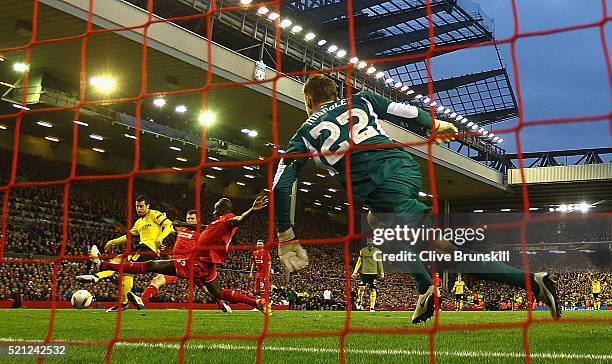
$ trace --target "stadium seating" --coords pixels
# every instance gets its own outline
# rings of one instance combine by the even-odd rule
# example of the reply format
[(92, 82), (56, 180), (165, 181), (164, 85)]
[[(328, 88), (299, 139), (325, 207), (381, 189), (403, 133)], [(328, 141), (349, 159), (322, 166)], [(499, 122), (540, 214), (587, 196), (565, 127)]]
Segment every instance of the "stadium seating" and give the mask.
[[(62, 188), (52, 187), (16, 189), (10, 194), (6, 256), (59, 256), (62, 240)], [(69, 213), (69, 232), (64, 255), (86, 255), (91, 244), (103, 245), (107, 240), (120, 234), (105, 218), (112, 218), (124, 223), (126, 207), (125, 193), (126, 181), (100, 182), (76, 182), (71, 189)], [(344, 309), (346, 304), (344, 284), (345, 274), (341, 248), (335, 244), (310, 247), (310, 265), (292, 276), (289, 286), (285, 284), (276, 255), (272, 253), (273, 259), (272, 298), (275, 303), (287, 303), (289, 290), (295, 290), (298, 294), (297, 309), (323, 309), (323, 290), (332, 290), (333, 308)], [(0, 264), (0, 300), (18, 296), (23, 300), (50, 300), (52, 264), (38, 263), (34, 264)], [(547, 269), (555, 273), (562, 301), (568, 305), (583, 306), (590, 304), (591, 277), (587, 272), (595, 269), (585, 261), (577, 265), (575, 257), (570, 254), (563, 254), (544, 262), (542, 254), (529, 256), (531, 263), (548, 265)], [(192, 208), (190, 204), (193, 190), (186, 186), (167, 185), (157, 182), (136, 180), (135, 192), (148, 194), (173, 220), (181, 219), (186, 211)], [(417, 297), (412, 278), (406, 273), (389, 273), (378, 289), (378, 306), (382, 308), (411, 308)], [(468, 279), (466, 286), (482, 295), (487, 309), (514, 308), (526, 308), (526, 292), (497, 283)], [(250, 250), (232, 250), (220, 276), (225, 285), (250, 292), (253, 283), (247, 278), (250, 265)], [(69, 168), (68, 164), (23, 154), (19, 161), (31, 168), (21, 170), (20, 178), (31, 180), (60, 179), (65, 177)], [(345, 235), (344, 227), (322, 215), (313, 220), (303, 211), (297, 218), (300, 222), (297, 228), (298, 235), (305, 238), (323, 238)], [(61, 262), (56, 300), (69, 300), (71, 292), (81, 288), (74, 280), (75, 276), (84, 272), (86, 267), (81, 260)], [(267, 214), (259, 214), (238, 232), (233, 245), (251, 244), (258, 239), (266, 239), (268, 232)], [(160, 294), (151, 302), (188, 302), (188, 281), (180, 281), (160, 289)], [(117, 283), (111, 280), (87, 287), (100, 302), (117, 300)], [(220, 196), (206, 193), (203, 197), (202, 219), (209, 222), (212, 217), (210, 207)], [(5, 153), (0, 158), (0, 183), (6, 183), (10, 162)], [(142, 291), (154, 275), (149, 274), (136, 279), (135, 292)], [(453, 297), (448, 290), (443, 290), (443, 308), (453, 308)], [(235, 211), (246, 210), (251, 202), (246, 200), (234, 200)], [(612, 234), (610, 230), (606, 236), (560, 237), (564, 239), (610, 239)], [(601, 298), (603, 303), (612, 304), (611, 290), (605, 290)], [(359, 246), (356, 242), (352, 249), (350, 267), (354, 266)], [(194, 302), (206, 302), (206, 296), (196, 288)], [(612, 273), (595, 272), (602, 281), (612, 281)], [(562, 271), (561, 267), (568, 267), (571, 260), (575, 271)], [(98, 174), (102, 172), (83, 168), (82, 173)], [(470, 300), (467, 307), (476, 307)], [(163, 200), (158, 191), (164, 191)], [(515, 305), (518, 297), (521, 304)]]

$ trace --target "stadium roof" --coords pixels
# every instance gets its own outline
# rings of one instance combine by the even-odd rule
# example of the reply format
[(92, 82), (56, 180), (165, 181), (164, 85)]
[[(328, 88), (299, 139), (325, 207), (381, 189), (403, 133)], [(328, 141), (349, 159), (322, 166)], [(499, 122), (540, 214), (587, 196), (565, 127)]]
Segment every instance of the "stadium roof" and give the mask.
[[(376, 68), (386, 70), (387, 76), (393, 77), (410, 86), (417, 93), (428, 94), (428, 78), (425, 57), (432, 44), (429, 31), (431, 19), (434, 28), (433, 43), (438, 49), (430, 57), (435, 57), (458, 50), (460, 47), (494, 40), (494, 23), (474, 2), (467, 0), (430, 0), (428, 9), (426, 0), (385, 0), (379, 1), (357, 0), (352, 3), (354, 22), (355, 46), (360, 57), (371, 59), (399, 56), (414, 56), (413, 58), (377, 63)], [(465, 75), (455, 75), (442, 79), (434, 79), (433, 86), (437, 101), (444, 105), (451, 105), (454, 110), (484, 125), (511, 118), (517, 115), (516, 101), (502, 61), (499, 59), (498, 68)], [(349, 31), (346, 1), (299, 0), (285, 2), (285, 6), (300, 22), (316, 28), (327, 37), (330, 43), (349, 45)]]
[[(262, 59), (269, 67), (276, 67), (276, 49), (280, 50), (282, 72), (295, 72), (346, 67), (350, 49), (346, 1), (284, 1), (281, 6), (279, 19), (294, 24), (305, 31), (293, 32), (288, 25), (281, 33), (281, 47), (276, 46), (274, 22), (268, 16), (259, 14), (259, 10), (264, 9), (262, 14), (276, 14), (270, 4), (266, 7), (253, 3), (243, 11), (224, 11), (216, 14), (211, 23), (214, 40), (236, 51), (255, 59)], [(365, 71), (371, 67), (353, 67), (351, 81), (354, 90), (367, 89), (396, 100), (425, 105), (426, 98), (417, 95), (428, 95), (425, 57), (429, 46), (427, 9), (425, 0), (356, 1), (353, 5), (357, 38), (356, 58), (372, 63), (373, 72), (366, 76)], [(436, 102), (482, 126), (515, 117), (517, 113), (516, 102), (506, 71), (493, 42), (487, 48), (488, 66), (481, 65), (482, 54), (474, 64), (476, 68), (465, 74), (455, 74), (451, 61), (444, 74), (434, 76), (433, 84)], [(464, 62), (465, 52), (452, 52), (460, 48), (492, 40), (493, 21), (484, 14), (476, 4), (469, 0), (433, 0), (431, 4), (435, 33), (435, 48), (432, 57), (450, 53), (459, 54), (458, 62)], [(210, 2), (206, 0), (177, 0), (173, 2), (155, 2), (153, 12), (161, 17), (194, 16), (210, 10)], [(469, 136), (449, 145), (465, 155), (464, 145), (473, 152), (499, 160), (503, 158), (504, 150), (486, 137)], [(188, 20), (179, 25), (203, 35), (207, 25), (204, 18)], [(327, 74), (345, 87), (349, 79), (345, 70), (339, 70)], [(239, 6), (239, 0), (229, 0), (217, 4), (217, 9)], [(310, 42), (303, 40), (306, 30), (318, 38)], [(145, 0), (128, 0), (144, 9), (148, 6)], [(380, 52), (372, 52), (371, 47), (388, 48)], [(440, 112), (437, 117), (452, 120), (447, 115)], [(303, 79), (303, 75), (295, 74), (291, 77)], [(396, 83), (386, 83), (390, 78)], [(382, 72), (385, 76), (375, 77)], [(403, 58), (384, 59), (399, 56)]]
[[(99, 147), (127, 158), (133, 156), (133, 141), (124, 135), (134, 132), (117, 117), (116, 112), (134, 115), (136, 111), (135, 96), (139, 95), (141, 83), (141, 45), (124, 32), (94, 33), (87, 38), (85, 81), (95, 75), (106, 75), (116, 78), (117, 86), (111, 97), (118, 100), (110, 105), (103, 104), (81, 108), (80, 119), (92, 121), (87, 130), (80, 128), (79, 145), (86, 148)], [(213, 134), (218, 133), (220, 139), (245, 145), (260, 156), (269, 156), (271, 151), (268, 142), (272, 140), (271, 114), (272, 104), (270, 97), (259, 90), (235, 84), (209, 90), (207, 100), (209, 107), (218, 115), (219, 123), (210, 129)], [(81, 38), (68, 41), (38, 44), (32, 48), (30, 74), (41, 73), (44, 92), (39, 96), (46, 103), (30, 105), (33, 109), (52, 106), (74, 105), (78, 104), (78, 83), (81, 64)], [(147, 57), (147, 87), (149, 91), (170, 92), (204, 86), (206, 73), (201, 62), (187, 62), (163, 51), (154, 39), (150, 39)], [(144, 98), (141, 113), (144, 120), (166, 118), (172, 123), (195, 124), (202, 102), (201, 92), (167, 96), (166, 112), (159, 112), (152, 102), (154, 97)], [(64, 143), (72, 140), (72, 110), (26, 114), (21, 131), (42, 138), (51, 132)], [(67, 13), (42, 4), (39, 9), (38, 32), (41, 40), (82, 34), (86, 29), (86, 22)], [(177, 166), (176, 153), (167, 149), (179, 140), (161, 139), (154, 133), (148, 133), (143, 136), (141, 156), (155, 155), (155, 160), (141, 166), (147, 168)], [(306, 116), (299, 101), (293, 103), (279, 102), (279, 139), (284, 145)], [(17, 22), (27, 22), (32, 12), (31, 4), (13, 0), (7, 5), (6, 19), (13, 17), (18, 20), (0, 22), (0, 33), (8, 34), (14, 31)], [(439, 181), (452, 181), (453, 185), (467, 187), (474, 182), (473, 178), (446, 168), (435, 168)], [(16, 75), (11, 69), (12, 62), (23, 61), (23, 52), (6, 53), (6, 60), (0, 69), (0, 78), (14, 82)], [(19, 31), (14, 37), (1, 39), (0, 47), (14, 47), (28, 44), (29, 34)], [(199, 150), (192, 145), (181, 152), (188, 162), (183, 165), (189, 165), (199, 160)], [(240, 132), (243, 128), (256, 129), (259, 133), (258, 138), (250, 139)], [(169, 108), (183, 103), (189, 111), (180, 116)], [(4, 114), (16, 112), (10, 103), (2, 103), (0, 107)], [(87, 101), (104, 98), (88, 87)], [(212, 83), (230, 82), (229, 78), (214, 74)], [(52, 130), (36, 124), (41, 120), (55, 124)], [(495, 187), (485, 184), (482, 189), (493, 192), (504, 186), (500, 184)], [(165, 23), (151, 26), (151, 36), (155, 35), (154, 28), (163, 26), (180, 29)], [(89, 134), (97, 134), (106, 138), (102, 142), (90, 138)], [(182, 30), (184, 44), (191, 33)], [(451, 194), (453, 190), (442, 189), (441, 195)], [(313, 167), (307, 175), (316, 176)], [(244, 58), (236, 55), (232, 63)], [(74, 92), (57, 91), (69, 89)], [(228, 178), (236, 178), (228, 173)], [(429, 182), (425, 176), (425, 186)], [(250, 68), (254, 64), (249, 60)], [(249, 79), (251, 70), (247, 70)]]

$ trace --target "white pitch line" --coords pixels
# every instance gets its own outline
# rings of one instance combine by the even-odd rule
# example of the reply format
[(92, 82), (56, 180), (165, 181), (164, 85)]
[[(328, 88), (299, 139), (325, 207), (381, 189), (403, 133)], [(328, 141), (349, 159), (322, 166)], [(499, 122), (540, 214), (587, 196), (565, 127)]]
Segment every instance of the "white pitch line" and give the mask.
[[(538, 359), (565, 360), (600, 361), (612, 361), (612, 355), (608, 354), (593, 354), (543, 353), (531, 352), (531, 358)], [(468, 357), (491, 358), (515, 358), (524, 359), (526, 354), (515, 352), (447, 351), (436, 351), (434, 355), (445, 357)], [(419, 350), (391, 349), (356, 349), (346, 348), (344, 353), (351, 354), (382, 356), (429, 356), (429, 351)], [(264, 346), (264, 351), (275, 352), (290, 352), (311, 353), (338, 354), (340, 350), (335, 348), (303, 347), (271, 346)], [(209, 345), (190, 343), (188, 342), (185, 346), (190, 349), (206, 350), (249, 351), (255, 351), (257, 346), (251, 345), (213, 344)], [(115, 346), (132, 347), (139, 347), (169, 349), (179, 349), (181, 344), (175, 343), (167, 343), (161, 342), (157, 343), (143, 342), (117, 342)], [(21, 339), (9, 338), (0, 338), (0, 342), (34, 342), (41, 343), (42, 340)], [(66, 343), (68, 344), (78, 342), (78, 340), (58, 340), (51, 343)]]

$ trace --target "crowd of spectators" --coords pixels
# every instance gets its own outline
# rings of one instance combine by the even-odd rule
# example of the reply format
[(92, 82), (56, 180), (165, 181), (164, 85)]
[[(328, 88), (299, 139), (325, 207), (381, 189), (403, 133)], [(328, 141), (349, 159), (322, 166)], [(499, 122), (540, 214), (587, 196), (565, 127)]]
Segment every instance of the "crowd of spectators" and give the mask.
[[(112, 220), (125, 223), (127, 207), (127, 181), (78, 181), (70, 184), (69, 195), (67, 234), (64, 247), (64, 189), (63, 185), (12, 189), (9, 198), (8, 225), (4, 255), (10, 257), (57, 256), (62, 253), (67, 257), (60, 265), (57, 273), (56, 300), (68, 300), (73, 291), (84, 288), (90, 290), (98, 301), (115, 301), (118, 288), (115, 280), (104, 280), (94, 285), (81, 285), (75, 282), (75, 276), (87, 271), (84, 260), (91, 245), (103, 246), (108, 240), (121, 234)], [(348, 291), (355, 303), (356, 281), (347, 279), (354, 267), (361, 244), (356, 241), (349, 251), (349, 261), (345, 262), (343, 244), (333, 244), (325, 239), (342, 236), (346, 233), (346, 227), (332, 220), (325, 214), (302, 210), (297, 217), (296, 234), (305, 239), (318, 239), (321, 244), (307, 246), (311, 262), (306, 268), (291, 275), (289, 280), (282, 274), (277, 255), (273, 253), (271, 295), (273, 302), (290, 304), (297, 309), (345, 309)], [(590, 305), (592, 271), (603, 284), (601, 302), (612, 304), (611, 286), (612, 277), (600, 263), (601, 254), (588, 254), (589, 250), (583, 249), (584, 254), (539, 252), (529, 256), (531, 265), (550, 269), (558, 283), (560, 298), (569, 305)], [(8, 262), (0, 265), (0, 299), (51, 300), (53, 276), (53, 264)], [(235, 236), (232, 246), (242, 246), (241, 250), (232, 248), (220, 276), (225, 287), (238, 289), (250, 294), (253, 282), (249, 277), (251, 250), (254, 242), (259, 239), (267, 240), (269, 229), (268, 214), (256, 214)], [(153, 198), (152, 208), (162, 210), (173, 220), (182, 220), (186, 211), (193, 208), (193, 188), (186, 185), (173, 185), (137, 178), (134, 187), (134, 194), (145, 194)], [(414, 281), (407, 273), (388, 273), (377, 289), (379, 308), (412, 307), (417, 298)], [(468, 287), (479, 295), (489, 310), (503, 307), (524, 307), (527, 303), (525, 291), (501, 284), (479, 281), (468, 276)], [(21, 154), (18, 169), (19, 180), (36, 181), (65, 178), (69, 172), (69, 164)], [(162, 289), (153, 302), (188, 302), (188, 281), (180, 281)], [(202, 221), (207, 222), (212, 220), (212, 204), (221, 196), (204, 191), (202, 201)], [(0, 183), (7, 183), (11, 157), (4, 153), (0, 157)], [(134, 290), (139, 293), (145, 288), (153, 274), (137, 277)], [(251, 200), (234, 199), (234, 211), (241, 212), (249, 208)], [(453, 307), (453, 295), (447, 288), (443, 293), (443, 307)], [(207, 296), (195, 287), (194, 302), (206, 302)], [(103, 172), (79, 166), (78, 173), (95, 175)], [(592, 235), (603, 234), (602, 238), (609, 239), (609, 231), (596, 230)], [(173, 236), (166, 241), (169, 251)]]

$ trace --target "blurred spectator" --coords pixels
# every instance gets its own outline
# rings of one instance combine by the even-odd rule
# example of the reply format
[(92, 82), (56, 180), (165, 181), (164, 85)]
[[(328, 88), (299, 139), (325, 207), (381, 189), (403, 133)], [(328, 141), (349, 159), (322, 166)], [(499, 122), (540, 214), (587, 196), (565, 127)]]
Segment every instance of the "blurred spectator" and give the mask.
[[(86, 271), (87, 252), (92, 245), (103, 246), (109, 239), (121, 234), (107, 219), (113, 219), (126, 226), (127, 210), (134, 203), (126, 200), (128, 183), (123, 180), (110, 181), (79, 181), (71, 183), (66, 207), (63, 185), (12, 189), (9, 196), (8, 227), (4, 252), (7, 257), (55, 257), (61, 254), (66, 258), (59, 266), (57, 280), (53, 283), (53, 263), (22, 264), (10, 261), (0, 265), (0, 299), (49, 300), (55, 287), (56, 300), (69, 300), (74, 291), (87, 288), (99, 301), (116, 301), (118, 291), (116, 281), (104, 280), (95, 285), (83, 286), (74, 281), (75, 276)], [(353, 298), (357, 285), (347, 279), (350, 272), (346, 272), (342, 245), (328, 245), (326, 239), (346, 235), (346, 227), (331, 220), (324, 214), (302, 211), (296, 217), (296, 233), (302, 239), (319, 239), (321, 243), (308, 247), (310, 263), (306, 268), (292, 274), (286, 283), (277, 256), (272, 250), (272, 268), (271, 297), (274, 303), (287, 302), (291, 309), (345, 309), (347, 291)], [(591, 305), (591, 282), (595, 276), (602, 282), (601, 303), (612, 304), (612, 277), (599, 263), (602, 259), (609, 264), (610, 259), (605, 253), (589, 254), (570, 251), (560, 255), (542, 251), (529, 255), (530, 267), (553, 272), (562, 302), (567, 305)], [(255, 240), (268, 237), (268, 214), (256, 214), (235, 236), (226, 263), (219, 272), (223, 286), (250, 292), (253, 285), (248, 275), (251, 253)], [(147, 194), (153, 198), (152, 207), (165, 212), (173, 220), (182, 219), (187, 210), (193, 209), (194, 188), (186, 185), (172, 185), (136, 178), (134, 182), (134, 194)], [(476, 294), (467, 306), (491, 309), (523, 309), (528, 304), (526, 292), (503, 284), (472, 279), (468, 274), (466, 283)], [(377, 288), (377, 308), (412, 307), (417, 298), (414, 280), (407, 273), (387, 273), (385, 279)], [(20, 155), (18, 166), (19, 180), (63, 180), (70, 172), (70, 164), (27, 155)], [(558, 226), (553, 235), (533, 230), (542, 236), (541, 242), (596, 241), (612, 241), (612, 226), (599, 229), (569, 230)], [(152, 302), (189, 302), (189, 281), (179, 281), (162, 288)], [(203, 191), (201, 211), (204, 224), (212, 220), (212, 205), (220, 196)], [(11, 154), (0, 154), (0, 183), (7, 183)], [(153, 273), (137, 277), (134, 290), (139, 293), (147, 286)], [(236, 212), (242, 212), (250, 206), (251, 200), (232, 199)], [(95, 175), (108, 172), (78, 166), (77, 175)], [(354, 266), (360, 245), (356, 243), (351, 247), (349, 266)], [(449, 292), (443, 292), (442, 307), (453, 307), (453, 298)], [(207, 296), (195, 287), (193, 302), (206, 302)], [(170, 251), (174, 237), (170, 236), (165, 243)]]

